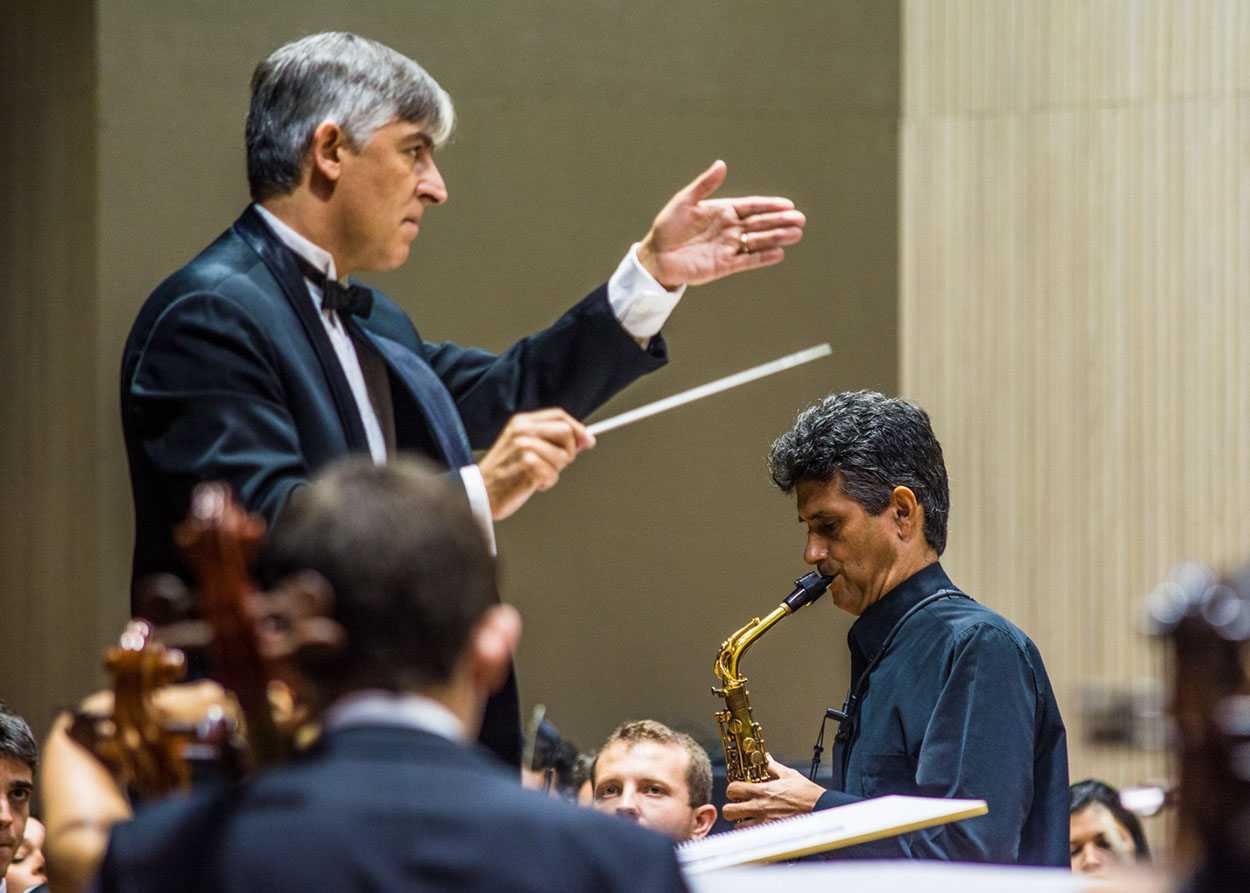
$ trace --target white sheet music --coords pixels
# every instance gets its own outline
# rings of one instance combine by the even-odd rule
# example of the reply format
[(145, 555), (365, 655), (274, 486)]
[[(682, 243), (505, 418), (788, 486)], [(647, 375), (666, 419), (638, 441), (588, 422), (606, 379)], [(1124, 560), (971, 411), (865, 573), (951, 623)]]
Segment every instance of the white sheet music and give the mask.
[(1110, 881), (1074, 873), (1068, 868), (1047, 868), (905, 860), (879, 861), (813, 862), (793, 864), (745, 866), (686, 876), (692, 893), (722, 893), (739, 890), (755, 893), (887, 893), (1071, 893), (1113, 892), (1166, 893), (1177, 888), (1164, 877), (1135, 876), (1121, 881)]
[(939, 824), (985, 814), (988, 806), (983, 800), (932, 798), (891, 795), (711, 836), (679, 845), (676, 850), (679, 862), (688, 875), (731, 866), (793, 858), (873, 840)]

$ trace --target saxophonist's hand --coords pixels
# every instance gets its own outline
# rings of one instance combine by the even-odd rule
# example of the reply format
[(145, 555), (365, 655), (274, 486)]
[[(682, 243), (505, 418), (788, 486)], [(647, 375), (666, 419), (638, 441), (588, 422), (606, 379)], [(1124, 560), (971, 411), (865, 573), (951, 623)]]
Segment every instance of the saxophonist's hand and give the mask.
[(811, 811), (826, 789), (811, 781), (797, 771), (775, 761), (769, 754), (767, 768), (772, 780), (760, 783), (744, 782), (731, 782), (727, 788), (728, 803), (721, 809), (725, 821), (740, 823), (744, 826), (776, 820)]

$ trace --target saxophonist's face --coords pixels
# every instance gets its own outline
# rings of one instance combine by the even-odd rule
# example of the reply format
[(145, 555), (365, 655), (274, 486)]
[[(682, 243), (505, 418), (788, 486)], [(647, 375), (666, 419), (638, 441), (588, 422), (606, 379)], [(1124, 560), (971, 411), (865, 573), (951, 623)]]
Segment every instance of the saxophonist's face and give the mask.
[(892, 505), (878, 515), (869, 515), (857, 502), (846, 495), (836, 478), (831, 482), (807, 481), (798, 483), (796, 490), (799, 519), (808, 529), (804, 560), (817, 568), (821, 574), (834, 577), (829, 586), (830, 595), (838, 607), (857, 616), (901, 581), (898, 570), (903, 546)]

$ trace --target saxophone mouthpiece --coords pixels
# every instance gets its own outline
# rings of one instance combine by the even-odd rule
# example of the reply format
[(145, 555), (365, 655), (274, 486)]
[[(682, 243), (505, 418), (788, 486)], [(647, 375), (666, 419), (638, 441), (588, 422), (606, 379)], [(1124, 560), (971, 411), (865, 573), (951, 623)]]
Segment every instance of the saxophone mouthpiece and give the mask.
[(827, 589), (832, 577), (821, 575), (817, 572), (810, 572), (795, 581), (795, 589), (784, 599), (783, 604), (787, 606), (792, 613), (812, 602), (819, 598)]

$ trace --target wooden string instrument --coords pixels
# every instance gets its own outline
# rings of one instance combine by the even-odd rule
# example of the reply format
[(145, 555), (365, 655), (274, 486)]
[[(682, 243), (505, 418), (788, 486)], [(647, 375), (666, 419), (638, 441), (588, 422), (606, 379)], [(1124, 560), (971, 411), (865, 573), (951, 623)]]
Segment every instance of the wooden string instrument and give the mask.
[[(113, 709), (78, 713), (70, 734), (105, 763), (119, 782), (144, 798), (189, 786), (193, 762), (211, 761), (233, 778), (288, 756), (292, 738), (275, 720), (269, 696), (282, 662), (309, 656), (321, 659), (338, 652), (344, 641), (342, 628), (330, 618), (333, 599), (326, 581), (309, 571), (262, 593), (250, 575), (266, 529), (263, 520), (245, 512), (224, 484), (208, 482), (195, 489), (188, 517), (175, 531), (175, 540), (198, 577), (197, 599), (176, 578), (164, 574), (141, 583), (140, 603), (151, 621), (137, 618), (128, 624), (117, 646), (109, 649), (104, 660), (113, 680)], [(207, 665), (208, 675), (233, 696), (233, 704), (211, 704), (192, 721), (172, 720), (157, 702), (157, 693), (184, 678), (188, 653)]]

